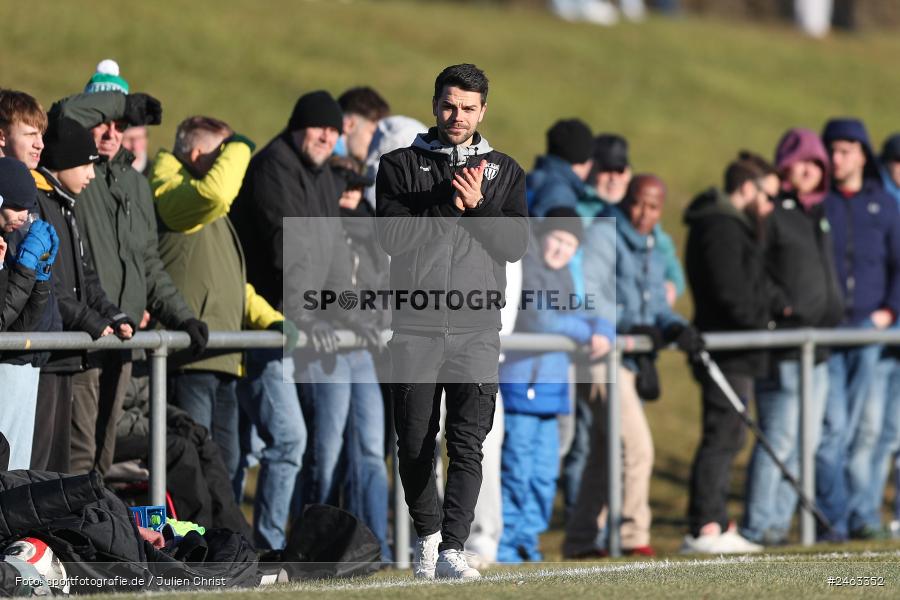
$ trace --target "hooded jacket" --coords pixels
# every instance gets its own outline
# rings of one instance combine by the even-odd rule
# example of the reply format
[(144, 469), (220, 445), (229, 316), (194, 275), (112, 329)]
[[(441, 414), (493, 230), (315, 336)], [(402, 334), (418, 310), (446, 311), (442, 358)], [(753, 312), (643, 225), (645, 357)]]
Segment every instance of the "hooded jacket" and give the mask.
[[(38, 201), (42, 217), (54, 227), (60, 240), (59, 251), (54, 264), (51, 280), (58, 316), (54, 316), (54, 322), (58, 318), (64, 331), (86, 331), (93, 339), (97, 339), (105, 328), (118, 318), (124, 317), (124, 313), (108, 299), (95, 272), (89, 246), (83, 243), (74, 211), (77, 202), (46, 169), (40, 167), (34, 175), (39, 192)], [(89, 366), (86, 360), (87, 354), (79, 351), (53, 351), (50, 361), (43, 369), (49, 372), (77, 372)]]
[[(694, 302), (694, 324), (702, 332), (764, 329), (773, 327), (770, 315), (784, 309), (784, 300), (780, 298), (766, 276), (762, 247), (756, 237), (755, 225), (750, 217), (733, 206), (726, 195), (712, 187), (695, 197), (684, 213), (684, 221), (688, 228), (685, 263)], [(765, 375), (766, 353), (758, 351), (713, 352), (715, 359), (725, 371), (753, 376)]]
[(527, 200), (530, 215), (534, 217), (543, 217), (550, 209), (561, 206), (569, 207), (573, 209), (577, 208), (581, 199), (585, 194), (585, 182), (575, 174), (570, 163), (566, 159), (550, 154), (537, 157), (534, 169), (526, 178)]
[(844, 324), (854, 326), (868, 323), (871, 313), (878, 309), (887, 308), (893, 312), (895, 319), (900, 315), (900, 212), (895, 201), (885, 191), (878, 173), (878, 164), (863, 122), (852, 118), (831, 119), (824, 128), (822, 138), (826, 145), (841, 140), (859, 142), (866, 157), (862, 189), (851, 195), (846, 195), (833, 186), (824, 201), (826, 214), (832, 230), (835, 264), (844, 298)]
[[(172, 153), (163, 150), (158, 154), (152, 168), (151, 181), (159, 223), (159, 252), (165, 268), (190, 307), (213, 331), (240, 331), (244, 325), (254, 329), (265, 329), (284, 318), (263, 299), (247, 281), (244, 255), (233, 225), (227, 217), (229, 209), (240, 188), (251, 154), (249, 146), (241, 141), (227, 142), (209, 172), (202, 178), (195, 178)], [(213, 371), (237, 376), (242, 374), (242, 353), (219, 354), (195, 362), (178, 355), (175, 360), (181, 369)]]
[[(610, 206), (606, 216), (612, 218), (596, 220), (585, 232), (584, 264), (592, 267), (585, 270), (585, 292), (598, 299), (596, 303), (606, 302), (615, 304), (616, 332), (626, 333), (633, 327), (641, 325), (655, 326), (664, 332), (674, 325), (687, 323), (686, 319), (674, 311), (666, 300), (664, 268), (664, 262), (657, 248), (655, 234), (643, 235), (636, 231), (629, 220), (618, 206)], [(626, 355), (622, 364), (634, 372), (637, 368), (635, 361)]]
[[(787, 131), (776, 149), (777, 168), (783, 177), (782, 192), (774, 203), (774, 209), (767, 218), (764, 236), (766, 270), (770, 279), (780, 292), (791, 309), (791, 315), (774, 314), (776, 328), (793, 328), (800, 327), (829, 328), (838, 325), (843, 317), (842, 295), (835, 270), (830, 224), (826, 218), (823, 202), (828, 192), (829, 172), (829, 160), (827, 152), (817, 134), (809, 130), (798, 128)], [(818, 189), (800, 199), (786, 176), (791, 166), (798, 161), (814, 161), (822, 168), (823, 177)], [(795, 349), (772, 351), (773, 360), (797, 360), (799, 353)], [(827, 359), (829, 349), (816, 346), (816, 361)]]
[[(392, 312), (393, 329), (456, 333), (501, 329), (500, 308), (491, 298), (502, 300), (506, 285), (506, 263), (516, 261), (525, 254), (529, 237), (524, 172), (512, 158), (493, 149), (481, 135), (476, 132), (470, 146), (445, 146), (433, 127), (427, 134), (419, 135), (411, 147), (396, 150), (382, 157), (376, 183), (378, 241), (392, 259), (390, 269), (391, 288), (395, 293), (421, 291), (443, 292), (443, 300), (430, 301), (438, 295), (429, 295), (429, 309), (417, 311), (408, 303)], [(477, 166), (482, 159), (487, 161), (482, 184), (483, 202), (479, 208), (459, 211), (453, 203), (454, 189), (451, 184), (454, 173), (460, 168)], [(457, 303), (449, 297), (451, 292), (465, 298), (478, 296), (473, 302)]]
[(880, 180), (866, 178), (861, 190), (848, 198), (835, 189), (831, 190), (824, 200), (825, 213), (831, 229), (835, 266), (844, 302), (844, 324), (853, 326), (866, 323), (873, 311), (888, 307), (895, 315), (900, 315), (900, 213), (896, 202), (884, 190)]
[[(157, 226), (150, 189), (147, 180), (131, 166), (134, 156), (123, 148), (111, 159), (95, 166), (96, 177), (80, 196), (75, 212), (84, 240), (94, 258), (96, 271), (107, 297), (136, 323), (140, 323), (145, 309), (167, 327), (178, 328), (187, 320), (195, 316), (187, 305), (164, 268), (159, 256)], [(125, 95), (117, 92), (100, 92), (91, 94), (79, 94), (59, 101), (51, 108), (50, 117), (69, 117), (87, 128), (124, 117)]]

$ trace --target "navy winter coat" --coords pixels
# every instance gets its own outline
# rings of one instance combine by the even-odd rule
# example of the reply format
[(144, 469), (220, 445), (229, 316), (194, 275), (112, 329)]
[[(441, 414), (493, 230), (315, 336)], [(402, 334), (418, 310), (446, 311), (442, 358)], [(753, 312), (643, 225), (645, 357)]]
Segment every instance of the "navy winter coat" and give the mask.
[(873, 311), (888, 307), (896, 315), (900, 314), (900, 215), (896, 201), (885, 192), (881, 182), (874, 179), (867, 179), (861, 191), (848, 199), (833, 189), (824, 200), (826, 214), (831, 230), (834, 252), (835, 265), (844, 299), (844, 325), (858, 325), (866, 321)]

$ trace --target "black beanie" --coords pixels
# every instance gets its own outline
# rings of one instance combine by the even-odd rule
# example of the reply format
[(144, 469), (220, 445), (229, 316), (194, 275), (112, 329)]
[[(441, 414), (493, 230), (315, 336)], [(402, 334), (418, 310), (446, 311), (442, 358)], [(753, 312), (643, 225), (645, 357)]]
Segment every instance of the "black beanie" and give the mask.
[(583, 230), (582, 219), (575, 209), (565, 206), (558, 206), (548, 211), (539, 226), (540, 236), (554, 230), (561, 230), (572, 234), (580, 241), (582, 240), (584, 231)]
[(19, 160), (9, 157), (2, 157), (0, 161), (0, 206), (20, 210), (35, 210), (37, 202), (37, 188), (33, 177), (27, 166)]
[(294, 131), (310, 127), (332, 127), (342, 134), (343, 115), (340, 106), (334, 98), (325, 90), (319, 90), (302, 95), (297, 101), (288, 123), (288, 131)]
[(547, 132), (547, 153), (564, 159), (571, 164), (576, 164), (585, 162), (591, 158), (593, 149), (593, 141), (592, 134), (588, 126), (579, 119), (558, 120)]
[(101, 157), (97, 149), (91, 132), (72, 119), (62, 118), (51, 123), (44, 138), (45, 147), (42, 153), (40, 165), (55, 172), (101, 161)]

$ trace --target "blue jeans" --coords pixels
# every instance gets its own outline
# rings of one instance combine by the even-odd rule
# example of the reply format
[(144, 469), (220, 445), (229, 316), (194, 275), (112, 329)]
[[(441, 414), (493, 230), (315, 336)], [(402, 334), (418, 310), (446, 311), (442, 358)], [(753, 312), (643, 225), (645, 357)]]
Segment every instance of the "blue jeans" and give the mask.
[(0, 432), (7, 438), (10, 448), (9, 470), (29, 469), (31, 462), (40, 369), (29, 365), (16, 365), (0, 363), (0, 387), (3, 391), (4, 399), (0, 408)]
[(228, 475), (233, 479), (238, 469), (240, 451), (238, 432), (238, 423), (237, 378), (232, 375), (207, 371), (185, 371), (173, 375), (171, 382), (173, 403), (187, 412), (196, 423), (205, 427), (217, 445)]
[(378, 380), (371, 354), (360, 349), (346, 355), (354, 382), (351, 387), (350, 410), (344, 438), (344, 447), (347, 479), (345, 489), (347, 510), (356, 515), (372, 530), (381, 545), (382, 561), (392, 562), (392, 553), (387, 539), (389, 490), (385, 457), (385, 425), (384, 402), (380, 386), (374, 382)]
[(877, 375), (876, 367), (881, 353), (881, 345), (859, 347), (834, 349), (828, 362), (829, 384), (821, 441), (816, 455), (816, 503), (833, 528), (831, 532), (819, 531), (820, 539), (835, 541), (846, 539), (849, 533), (850, 498), (861, 480), (849, 473), (849, 465), (852, 458), (850, 450), (855, 437), (872, 384)]
[[(260, 467), (254, 504), (254, 536), (257, 547), (277, 549), (284, 546), (286, 525), (290, 512), (290, 504), (307, 440), (307, 434), (295, 385), (287, 382), (293, 378), (294, 362), (292, 357), (283, 357), (280, 349), (250, 350), (247, 355), (247, 377), (238, 383), (238, 396), (243, 414), (248, 419), (265, 445), (259, 456)], [(242, 429), (249, 432), (250, 426)]]
[[(798, 360), (786, 360), (773, 365), (775, 377), (757, 380), (756, 395), (759, 426), (772, 445), (779, 460), (799, 479), (801, 413), (800, 365)], [(746, 509), (741, 534), (757, 543), (774, 544), (784, 541), (788, 534), (797, 500), (797, 493), (784, 477), (769, 454), (757, 443), (753, 449), (747, 482)], [(829, 382), (828, 364), (823, 362), (815, 366), (813, 373), (812, 418), (814, 426), (811, 432), (813, 449), (819, 444)]]
[[(854, 517), (864, 526), (879, 528), (881, 524), (881, 508), (888, 475), (896, 468), (894, 456), (900, 448), (900, 363), (894, 358), (885, 357), (878, 363), (878, 369), (882, 371), (876, 378), (871, 393), (872, 406), (867, 406), (863, 416), (863, 422), (870, 421), (881, 426), (880, 434), (872, 449), (870, 465), (869, 484), (862, 494), (855, 498), (851, 498), (851, 529), (854, 525)], [(873, 427), (866, 423), (860, 429), (871, 432)], [(896, 500), (900, 503), (900, 492)], [(879, 403), (879, 398), (884, 400)]]
[(293, 504), (294, 513), (299, 515), (306, 504), (319, 503), (337, 505), (341, 488), (347, 483), (347, 510), (361, 519), (380, 540), (383, 560), (389, 560), (390, 552), (387, 542), (387, 511), (388, 497), (387, 474), (384, 458), (384, 405), (371, 356), (367, 351), (359, 350), (337, 355), (334, 369), (326, 373), (318, 360), (308, 364), (298, 378), (300, 400), (310, 439), (304, 458), (305, 467), (300, 474)]
[(558, 421), (555, 415), (551, 416), (506, 413), (501, 473), (503, 520), (503, 531), (497, 552), (497, 561), (504, 563), (519, 563), (525, 558), (530, 561), (541, 561), (543, 557), (539, 549), (539, 535), (547, 530), (552, 512), (559, 470)]

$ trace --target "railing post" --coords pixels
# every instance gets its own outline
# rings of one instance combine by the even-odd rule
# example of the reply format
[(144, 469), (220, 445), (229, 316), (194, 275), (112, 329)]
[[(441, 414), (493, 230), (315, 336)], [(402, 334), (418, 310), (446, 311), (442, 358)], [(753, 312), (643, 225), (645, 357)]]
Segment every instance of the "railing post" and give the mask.
[(607, 430), (606, 434), (607, 444), (607, 493), (608, 515), (606, 526), (607, 530), (607, 551), (612, 558), (621, 556), (620, 526), (621, 522), (622, 498), (621, 424), (621, 413), (619, 389), (617, 384), (618, 374), (617, 368), (621, 357), (621, 351), (615, 348), (607, 354)]
[[(809, 339), (801, 346), (801, 381), (800, 434), (800, 480), (801, 488), (806, 497), (815, 500), (815, 449), (812, 433), (815, 426), (814, 422), (815, 412), (812, 408), (814, 393), (814, 377), (815, 343)], [(800, 519), (801, 545), (810, 546), (815, 543), (815, 522), (814, 515), (808, 510), (801, 508)]]
[(392, 451), (393, 480), (394, 536), (394, 561), (397, 569), (406, 569), (410, 567), (410, 550), (409, 546), (410, 536), (410, 518), (405, 499), (404, 490), (400, 476), (399, 467), (397, 437), (393, 419), (390, 421), (390, 435)]
[(161, 343), (159, 347), (150, 350), (150, 450), (149, 455), (150, 477), (150, 503), (154, 505), (165, 505), (166, 491), (166, 400), (167, 357), (168, 353), (167, 339), (165, 333), (160, 333)]

